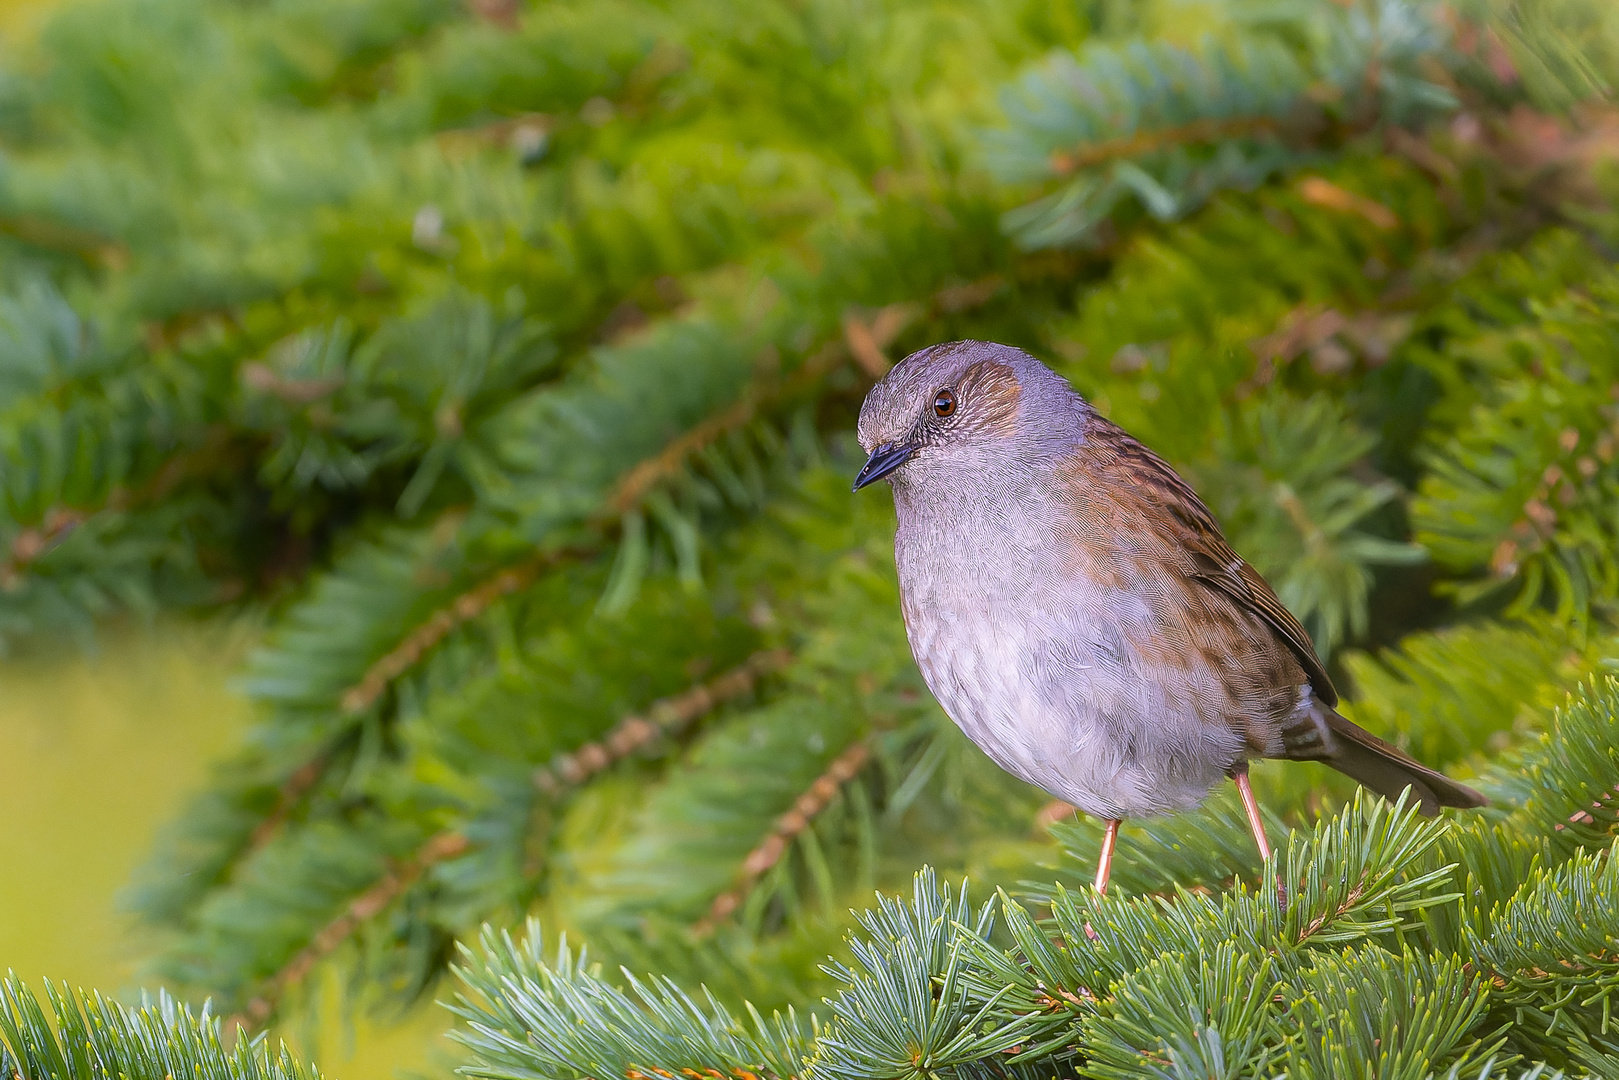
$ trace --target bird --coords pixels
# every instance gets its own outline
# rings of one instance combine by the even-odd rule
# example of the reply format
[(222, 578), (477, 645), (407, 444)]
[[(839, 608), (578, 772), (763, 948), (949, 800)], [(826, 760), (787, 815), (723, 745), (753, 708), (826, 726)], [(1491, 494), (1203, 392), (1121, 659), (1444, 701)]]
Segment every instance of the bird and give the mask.
[(1249, 778), (1250, 762), (1260, 759), (1319, 760), (1392, 801), (1407, 790), (1424, 815), (1487, 804), (1482, 794), (1423, 764), (1339, 714), (1338, 695), (1308, 633), (1258, 572), (1232, 549), (1205, 503), (1169, 463), (1101, 414), (1063, 378), (1029, 353), (1011, 346), (971, 340), (934, 345), (905, 357), (872, 386), (861, 407), (856, 434), (867, 458), (854, 480), (854, 492), (883, 480), (891, 486), (897, 517), (895, 555), (903, 619), (912, 653), (930, 692), (957, 726), (1001, 768), (1106, 824), (1094, 888), (1105, 893), (1122, 820), (1194, 809), (1227, 777), (1236, 784), (1262, 861), (1272, 853)]

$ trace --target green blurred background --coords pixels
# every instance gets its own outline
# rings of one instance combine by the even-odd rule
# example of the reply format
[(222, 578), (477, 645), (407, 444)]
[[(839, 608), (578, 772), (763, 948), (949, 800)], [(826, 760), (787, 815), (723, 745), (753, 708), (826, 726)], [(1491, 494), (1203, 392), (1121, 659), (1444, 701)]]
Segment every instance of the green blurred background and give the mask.
[[(133, 872), (149, 854), (153, 836), (206, 780), (212, 765), (237, 747), (247, 727), (248, 706), (228, 684), (259, 628), (250, 621), (186, 622), (166, 619), (154, 625), (111, 626), (93, 655), (69, 646), (0, 659), (0, 819), (8, 823), (0, 838), (0, 956), (15, 973), (33, 982), (45, 978), (114, 991), (137, 986), (143, 939), (133, 918), (118, 904)], [(338, 1006), (335, 995), (317, 1023), (300, 1022), (279, 1033), (331, 1071), (361, 1080), (420, 1069), (442, 1045), (443, 1020), (436, 1007), (424, 1004), (397, 1022), (353, 1015)], [(6, 13), (14, 26), (24, 5), (13, 5)]]

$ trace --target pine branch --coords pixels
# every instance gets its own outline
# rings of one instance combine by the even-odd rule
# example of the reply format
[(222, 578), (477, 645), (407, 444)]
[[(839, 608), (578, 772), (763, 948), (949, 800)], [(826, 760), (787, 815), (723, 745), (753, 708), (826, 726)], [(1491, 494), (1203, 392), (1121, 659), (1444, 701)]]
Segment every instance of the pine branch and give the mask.
[(342, 711), (351, 715), (361, 713), (375, 704), (391, 683), (413, 667), (431, 650), (459, 627), (479, 617), (494, 603), (527, 587), (541, 573), (564, 559), (579, 557), (585, 550), (568, 548), (543, 552), (515, 565), (500, 570), (459, 595), (449, 604), (437, 610), (425, 621), (408, 632), (399, 644), (372, 663), (359, 680), (338, 698)]
[(465, 988), (448, 1007), (468, 1025), (450, 1036), (470, 1049), (473, 1058), (461, 1071), (488, 1080), (581, 1080), (604, 1077), (632, 1080), (729, 1077), (739, 1080), (793, 1080), (806, 1074), (816, 1021), (811, 1017), (807, 1026), (790, 1010), (766, 1020), (750, 1007), (746, 1023), (735, 1018), (709, 994), (697, 1001), (665, 979), (639, 980), (626, 975), (628, 991), (604, 984), (583, 953), (572, 954), (565, 939), (559, 942), (553, 959), (546, 958), (540, 924), (531, 919), (521, 941), (485, 928), (476, 953), (464, 949), (465, 964), (455, 970)]
[(227, 1049), (219, 1023), (205, 1007), (199, 1015), (163, 991), (154, 996), (143, 994), (139, 1007), (124, 1005), (96, 994), (45, 984), (49, 1015), (31, 990), (13, 975), (0, 982), (0, 1071), (18, 1080), (88, 1080), (112, 1076), (132, 1080), (319, 1080), (319, 1072), (293, 1059), (284, 1044), (273, 1048), (265, 1038), (237, 1038), (232, 1049)]
[(434, 836), (421, 846), (413, 857), (396, 863), (381, 880), (352, 900), (342, 914), (324, 927), (311, 941), (259, 987), (240, 1012), (226, 1020), (226, 1027), (258, 1028), (266, 1023), (273, 1013), (278, 1001), (289, 988), (303, 981), (320, 961), (336, 950), (365, 923), (373, 919), (396, 900), (429, 869), (438, 863), (459, 857), (471, 849), (471, 842), (464, 836), (451, 831)]
[[(1096, 230), (1125, 203), (1134, 203), (1159, 220), (1175, 220), (1198, 208), (1223, 187), (1252, 187), (1285, 168), (1304, 162), (1315, 147), (1349, 137), (1372, 124), (1409, 121), (1453, 106), (1449, 91), (1429, 80), (1421, 65), (1436, 53), (1441, 33), (1424, 4), (1359, 3), (1342, 5), (1282, 5), (1269, 12), (1272, 34), (1255, 27), (1187, 49), (1157, 41), (1089, 44), (1080, 54), (1058, 53), (1023, 77), (1005, 104), (1013, 126), (995, 133), (990, 163), (1006, 180), (1065, 179), (1058, 191), (1006, 214), (1006, 227), (1028, 248), (1094, 242)], [(1334, 199), (1333, 192), (1315, 185), (1316, 195)]]
[(699, 937), (712, 933), (718, 923), (729, 917), (738, 909), (757, 880), (777, 864), (792, 843), (834, 799), (843, 785), (854, 778), (865, 765), (871, 753), (866, 742), (857, 742), (841, 753), (795, 802), (792, 809), (777, 819), (767, 838), (750, 851), (742, 863), (737, 884), (714, 899), (706, 916), (693, 925), (692, 932)]
[(1188, 144), (1220, 142), (1260, 134), (1271, 135), (1276, 133), (1281, 125), (1269, 116), (1225, 120), (1202, 119), (1178, 126), (1154, 131), (1142, 132), (1093, 144), (1074, 150), (1053, 150), (1050, 157), (1050, 168), (1053, 175), (1064, 176), (1119, 160), (1144, 156), (1169, 147)]
[(561, 754), (532, 774), (533, 785), (550, 796), (558, 794), (567, 786), (577, 786), (661, 736), (674, 735), (721, 704), (751, 693), (760, 679), (785, 668), (794, 657), (784, 649), (757, 651), (741, 665), (681, 694), (653, 702), (643, 713), (623, 717), (601, 741), (587, 743), (570, 753)]

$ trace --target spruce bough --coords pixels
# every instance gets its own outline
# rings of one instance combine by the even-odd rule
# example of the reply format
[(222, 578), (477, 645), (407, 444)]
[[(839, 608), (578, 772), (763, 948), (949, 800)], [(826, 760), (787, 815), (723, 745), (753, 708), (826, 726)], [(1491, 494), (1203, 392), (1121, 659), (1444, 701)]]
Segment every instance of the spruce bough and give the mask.
[[(0, 112), (0, 630), (10, 641), (91, 630), (107, 614), (262, 605), (271, 627), (241, 682), (260, 712), (254, 736), (168, 834), (130, 896), (162, 943), (149, 977), (248, 1031), (300, 1010), (311, 973), (338, 966), (367, 1006), (458, 992), (439, 981), (462, 944), (533, 913), (547, 929), (508, 944), (496, 931), (465, 961), (459, 1010), (474, 1070), (502, 1076), (764, 1075), (1601, 1076), (1613, 1073), (1611, 871), (1615, 625), (1619, 292), (1606, 149), (1614, 29), (1601, 4), (1244, 3), (1093, 13), (962, 0), (866, 5), (601, 2), (513, 6), (360, 0), (306, 7), (146, 0), (65, 8), (9, 65)], [(959, 739), (920, 687), (898, 624), (887, 509), (849, 500), (854, 409), (891, 358), (962, 336), (1031, 349), (1187, 473), (1327, 657), (1353, 720), (1485, 785), (1500, 810), (1432, 827), (1315, 776), (1256, 772), (1299, 914), (1273, 912), (1235, 800), (1134, 829), (1101, 903), (1083, 888), (1099, 831), (1006, 779)], [(292, 1070), (261, 1043), (211, 1050), (213, 1020), (157, 998), (144, 1011), (65, 992), (46, 1005), (11, 988), (2, 1039), (22, 1076)], [(551, 938), (562, 933), (639, 978), (601, 978)], [(936, 871), (856, 925), (846, 911), (904, 890), (920, 864)]]

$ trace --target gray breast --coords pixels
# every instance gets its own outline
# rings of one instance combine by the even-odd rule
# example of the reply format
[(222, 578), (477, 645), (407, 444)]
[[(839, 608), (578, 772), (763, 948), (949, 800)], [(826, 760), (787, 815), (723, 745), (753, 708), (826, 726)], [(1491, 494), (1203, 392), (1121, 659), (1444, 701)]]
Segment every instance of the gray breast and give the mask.
[(1155, 614), (1136, 591), (1108, 588), (1067, 575), (1057, 557), (1055, 513), (1038, 490), (1022, 490), (1014, 499), (986, 497), (947, 515), (915, 504), (896, 489), (900, 518), (896, 552), (908, 636), (923, 677), (946, 712), (965, 733), (1005, 770), (1090, 814), (1109, 818), (1138, 816), (1194, 807), (1243, 751), (1229, 726), (1210, 722), (1199, 679), (1185, 671), (1165, 671), (1129, 643), (1155, 632)]

